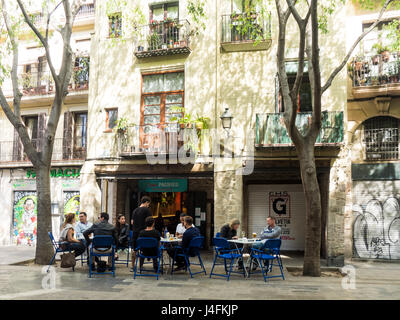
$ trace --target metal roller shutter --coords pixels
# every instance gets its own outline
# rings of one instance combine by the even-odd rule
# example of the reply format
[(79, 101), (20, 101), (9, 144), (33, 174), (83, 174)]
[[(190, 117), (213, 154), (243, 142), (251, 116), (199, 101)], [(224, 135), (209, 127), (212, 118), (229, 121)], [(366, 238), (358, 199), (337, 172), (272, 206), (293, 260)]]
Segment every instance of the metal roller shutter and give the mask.
[(282, 250), (304, 250), (305, 220), (305, 202), (303, 189), (302, 185), (294, 184), (288, 185), (248, 185), (249, 221), (249, 234), (256, 232), (258, 235), (266, 225), (266, 219), (270, 214), (276, 217), (276, 222), (282, 229)]
[(385, 181), (353, 181), (353, 255), (358, 258), (395, 260), (400, 259), (400, 181), (387, 180)]

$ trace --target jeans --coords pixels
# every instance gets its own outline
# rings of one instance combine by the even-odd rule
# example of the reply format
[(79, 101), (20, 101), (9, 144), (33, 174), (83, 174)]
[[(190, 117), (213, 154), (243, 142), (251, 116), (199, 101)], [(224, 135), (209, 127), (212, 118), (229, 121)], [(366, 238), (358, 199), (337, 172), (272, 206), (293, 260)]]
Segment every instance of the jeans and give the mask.
[(74, 251), (75, 257), (77, 257), (81, 255), (86, 249), (85, 245), (81, 242), (77, 243), (73, 242), (75, 243), (68, 243), (66, 247), (68, 251), (69, 250)]

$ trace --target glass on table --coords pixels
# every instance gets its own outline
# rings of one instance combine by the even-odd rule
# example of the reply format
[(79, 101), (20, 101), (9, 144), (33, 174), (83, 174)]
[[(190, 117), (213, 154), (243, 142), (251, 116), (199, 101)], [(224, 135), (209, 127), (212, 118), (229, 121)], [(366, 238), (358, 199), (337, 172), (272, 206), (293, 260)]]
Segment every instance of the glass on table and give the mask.
[(242, 239), (246, 239), (246, 234), (243, 230), (241, 233)]
[(256, 239), (257, 237), (257, 233), (255, 232), (252, 233), (253, 239)]

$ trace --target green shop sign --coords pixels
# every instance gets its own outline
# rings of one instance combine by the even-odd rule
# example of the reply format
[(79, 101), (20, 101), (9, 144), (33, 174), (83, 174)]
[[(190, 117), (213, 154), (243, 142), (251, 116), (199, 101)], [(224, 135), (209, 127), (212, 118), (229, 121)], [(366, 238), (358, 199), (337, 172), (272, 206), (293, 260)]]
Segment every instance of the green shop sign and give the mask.
[(188, 187), (187, 179), (153, 179), (151, 180), (139, 180), (139, 189), (140, 191), (149, 192), (183, 192), (187, 191)]
[[(51, 169), (50, 174), (51, 178), (76, 178), (80, 177), (80, 168), (59, 168), (57, 169)], [(36, 178), (36, 172), (33, 170), (28, 169), (30, 170), (27, 170), (27, 178)]]

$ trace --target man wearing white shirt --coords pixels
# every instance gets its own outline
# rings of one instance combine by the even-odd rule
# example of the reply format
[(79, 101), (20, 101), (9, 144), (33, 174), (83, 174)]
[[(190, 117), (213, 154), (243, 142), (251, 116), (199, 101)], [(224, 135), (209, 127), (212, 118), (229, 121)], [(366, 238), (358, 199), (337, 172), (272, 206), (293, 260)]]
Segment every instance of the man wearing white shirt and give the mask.
[(176, 230), (176, 237), (181, 238), (183, 237), (183, 233), (187, 230), (186, 229), (184, 225), (184, 218), (186, 215), (185, 213), (181, 213), (180, 216), (180, 223), (177, 225)]
[(80, 212), (79, 217), (79, 221), (80, 222), (76, 223), (74, 230), (75, 230), (75, 236), (77, 240), (79, 240), (84, 243), (84, 244), (87, 248), (87, 245), (83, 232), (90, 228), (92, 225), (92, 223), (88, 221), (87, 220), (87, 214), (84, 212)]

